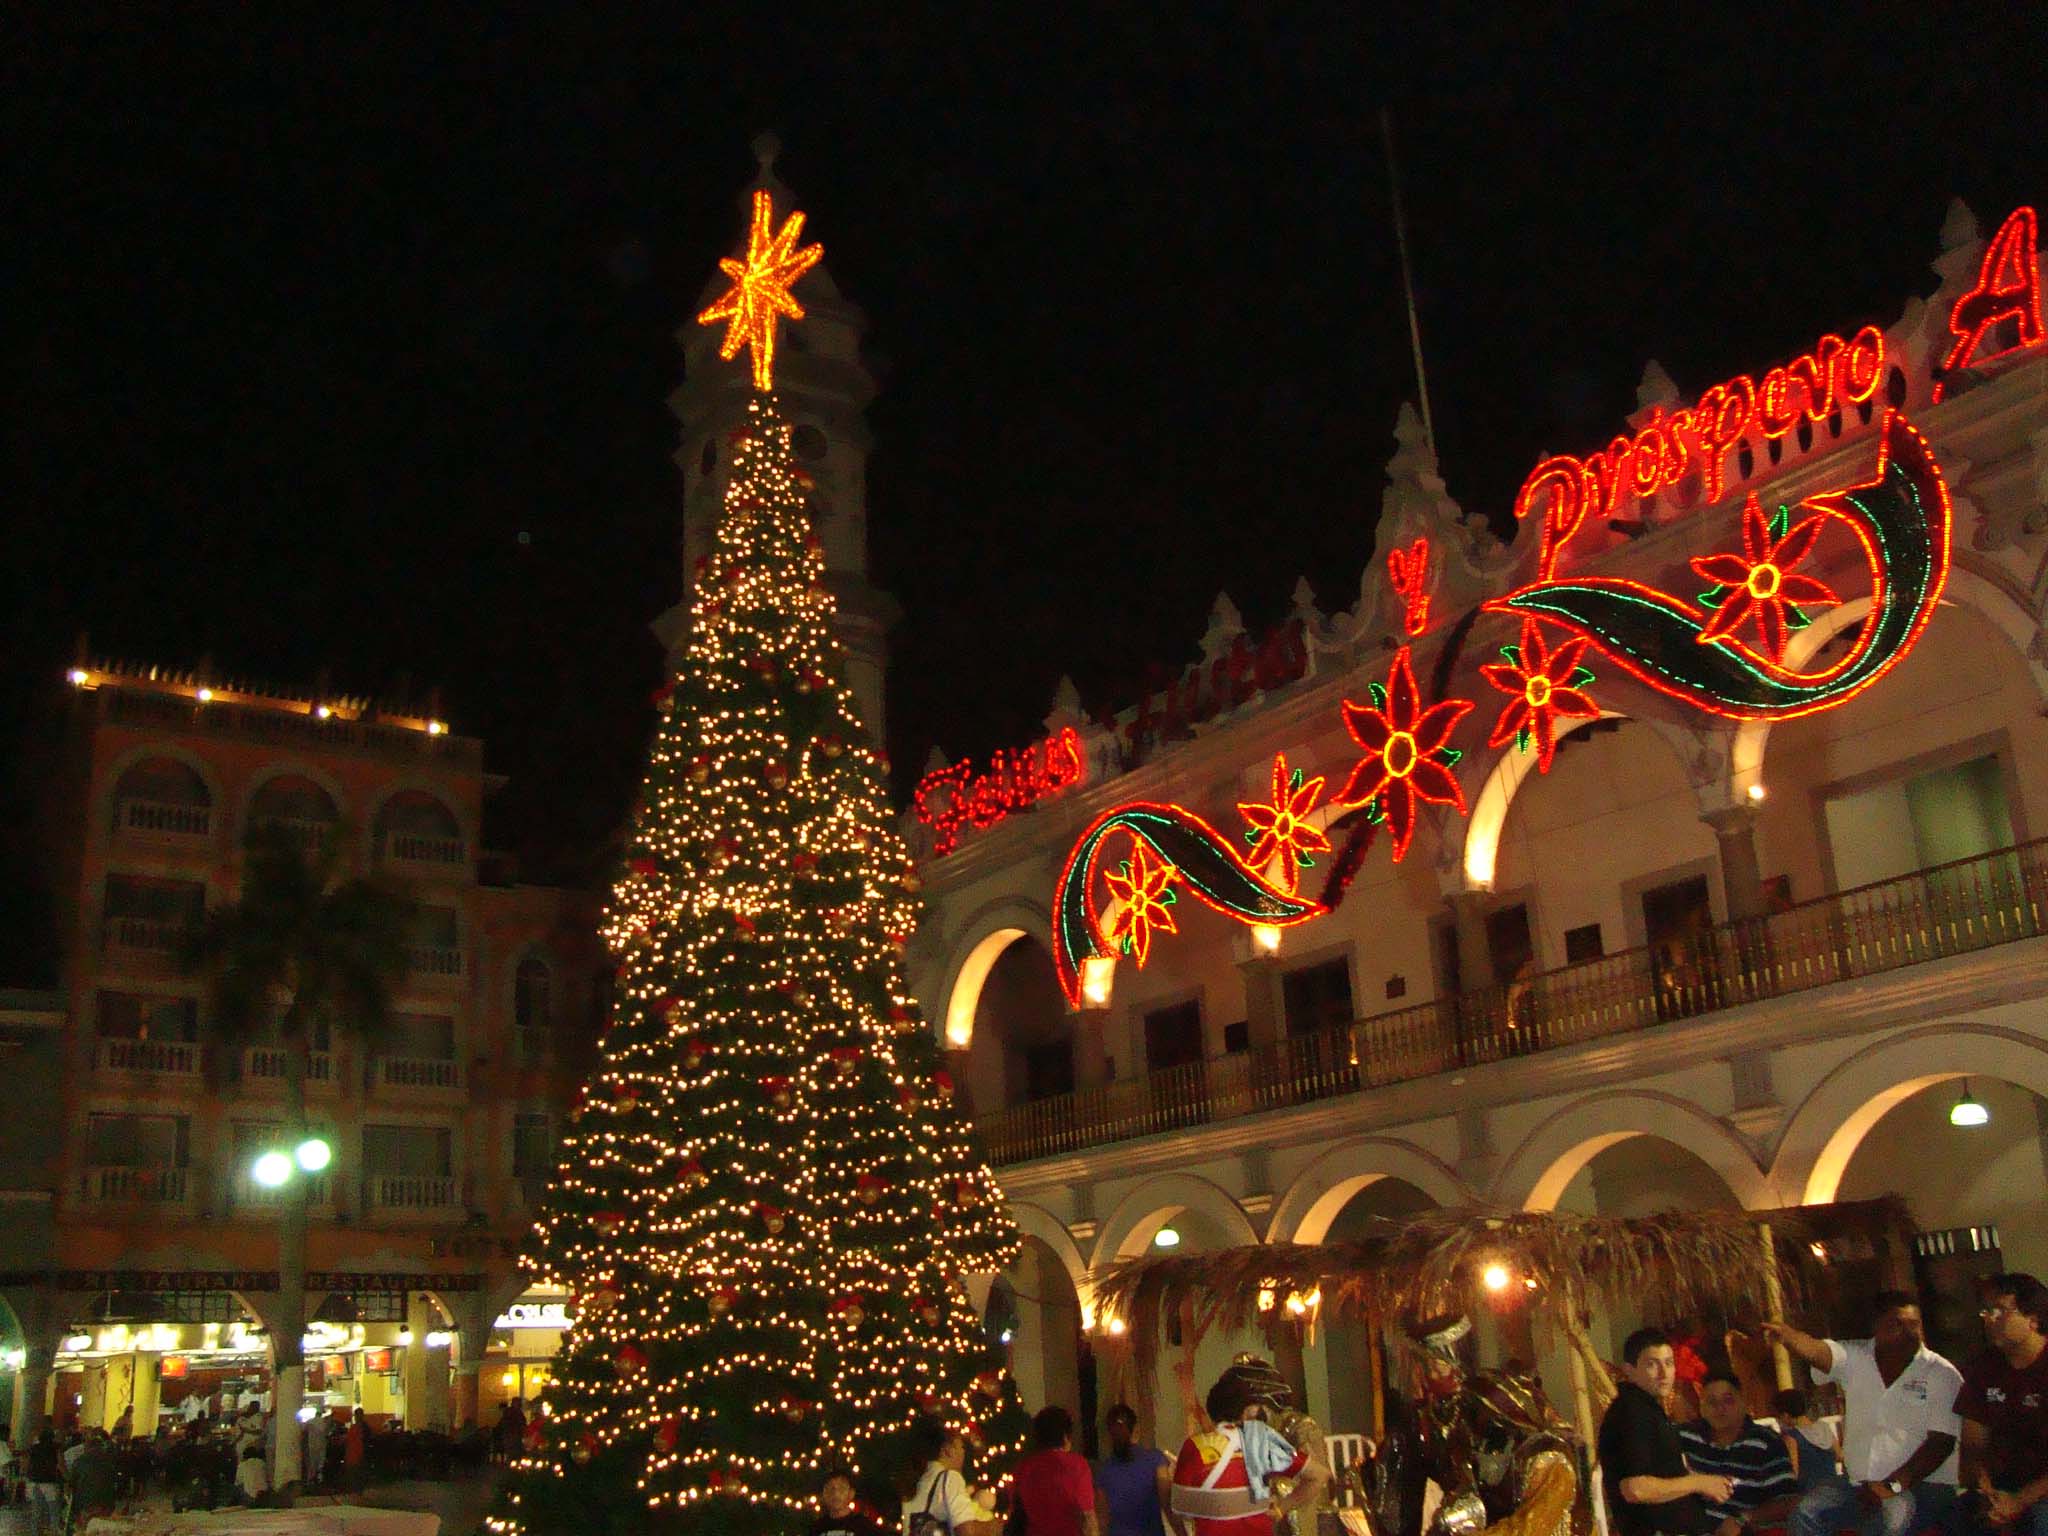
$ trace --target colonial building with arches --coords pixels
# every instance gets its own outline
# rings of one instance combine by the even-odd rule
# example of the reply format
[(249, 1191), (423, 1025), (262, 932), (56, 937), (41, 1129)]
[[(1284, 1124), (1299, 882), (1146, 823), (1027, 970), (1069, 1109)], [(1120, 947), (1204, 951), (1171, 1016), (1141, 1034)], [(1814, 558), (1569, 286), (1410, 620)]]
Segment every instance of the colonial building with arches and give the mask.
[[(544, 1328), (496, 1328), (526, 1286), (515, 1260), (609, 994), (590, 901), (583, 893), (521, 883), (507, 860), (483, 852), (483, 743), (450, 731), (437, 712), (321, 692), (279, 693), (211, 675), (82, 659), (73, 670), (43, 816), (58, 929), (57, 991), (15, 1001), (3, 1034), (32, 1129), (7, 1163), (5, 1196), (18, 1214), (0, 1248), (0, 1366), (13, 1369), (13, 1431), (23, 1444), (43, 1414), (106, 1428), (127, 1408), (143, 1431), (171, 1401), (264, 1383), (277, 1296), (279, 1191), (253, 1177), (254, 1160), (282, 1130), (284, 1052), (272, 1037), (229, 1041), (209, 1027), (205, 983), (180, 961), (181, 944), (206, 913), (238, 898), (247, 833), (277, 826), (311, 850), (335, 839), (346, 872), (378, 877), (414, 904), (414, 923), (389, 1031), (374, 1039), (339, 1030), (311, 1041), (309, 1111), (332, 1145), (332, 1164), (309, 1179), (309, 1356), (317, 1392), (422, 1427), (454, 1428), (508, 1395), (537, 1389), (554, 1339)], [(533, 1302), (516, 1313), (561, 1327), (560, 1307)]]
[[(1096, 1316), (1090, 1282), (1111, 1261), (1158, 1248), (1325, 1241), (1381, 1216), (1456, 1203), (1630, 1214), (1701, 1205), (1760, 1209), (1895, 1193), (1906, 1199), (1927, 1251), (1976, 1250), (1984, 1264), (2048, 1271), (2048, 640), (2048, 363), (2031, 211), (1986, 232), (1957, 204), (1942, 230), (1934, 287), (1888, 319), (1816, 313), (1842, 329), (1801, 357), (1687, 396), (1651, 363), (1634, 412), (1600, 453), (1537, 466), (1511, 539), (1452, 501), (1419, 420), (1404, 410), (1358, 604), (1326, 616), (1303, 588), (1283, 633), (1260, 642), (1220, 597), (1196, 662), (1170, 693), (1091, 720), (1064, 689), (1046, 729), (1078, 744), (1079, 783), (1055, 783), (1029, 751), (974, 772), (941, 764), (915, 809), (933, 915), (911, 950), (918, 984), (1026, 1234), (1027, 1257), (1006, 1283), (1016, 1372), (1026, 1395), (1096, 1415), (1131, 1387), (1114, 1319)], [(1293, 1369), (1329, 1428), (1364, 1428), (1356, 1333), (1308, 1329)], [(1855, 536), (1876, 501), (1915, 474), (1926, 561), (1913, 577), (1894, 542)], [(1154, 1395), (1162, 1441), (1180, 1432), (1179, 1391), (1163, 1364)], [(1148, 911), (1132, 881), (1175, 863), (1161, 887), (1183, 899)], [(1459, 702), (1448, 738), (1417, 717)], [(1209, 1339), (1194, 1363), (1208, 1373), (1234, 1341)], [(1247, 844), (1284, 814), (1294, 842)], [(1708, 679), (1707, 651), (1744, 658)]]

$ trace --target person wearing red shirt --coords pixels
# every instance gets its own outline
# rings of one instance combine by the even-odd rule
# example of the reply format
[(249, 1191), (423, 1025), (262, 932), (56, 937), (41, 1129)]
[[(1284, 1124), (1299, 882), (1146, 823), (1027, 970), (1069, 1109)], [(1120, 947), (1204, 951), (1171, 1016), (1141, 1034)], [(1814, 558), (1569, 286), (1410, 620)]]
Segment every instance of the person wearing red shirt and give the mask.
[(1023, 1515), (1027, 1536), (1099, 1536), (1093, 1477), (1087, 1461), (1070, 1449), (1073, 1421), (1066, 1409), (1053, 1404), (1041, 1410), (1033, 1419), (1034, 1451), (1019, 1462), (1013, 1472), (1013, 1495)]

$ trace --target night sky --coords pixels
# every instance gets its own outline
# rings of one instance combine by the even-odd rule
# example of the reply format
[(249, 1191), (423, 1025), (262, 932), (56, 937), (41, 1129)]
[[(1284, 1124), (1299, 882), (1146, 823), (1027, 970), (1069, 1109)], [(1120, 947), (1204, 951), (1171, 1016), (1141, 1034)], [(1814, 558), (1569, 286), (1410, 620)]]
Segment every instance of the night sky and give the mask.
[(1948, 199), (1960, 194), (1989, 226), (2015, 203), (2044, 197), (2043, 9), (2023, 5), (1430, 8), (1317, 5), (982, 7), (897, 2), (884, 6), (363, 6), (17, 6), (4, 26), (8, 653), (0, 750), (18, 759), (82, 629), (96, 652), (306, 685), (322, 667), (350, 691), (444, 690), (446, 714), (509, 776), (491, 833), (538, 877), (572, 877), (620, 815), (639, 771), (660, 655), (646, 625), (681, 591), (673, 333), (737, 237), (752, 134), (772, 125), (785, 143), (780, 165), (842, 290), (867, 310), (877, 399), (869, 503), (876, 580), (904, 602), (890, 693), (899, 791), (936, 741), (956, 757), (1029, 738), (1066, 670), (1090, 705), (1132, 699), (1148, 664), (1186, 661), (1222, 586), (1256, 627), (1279, 619), (1301, 574), (1330, 609), (1350, 605), (1372, 545), (1396, 405), (1414, 392), (1376, 114), (1391, 105), (1400, 141), (1439, 441), (1452, 494), (1500, 521), (1536, 455), (1604, 443), (1654, 355), (1688, 393), (1874, 319), (1926, 290)]

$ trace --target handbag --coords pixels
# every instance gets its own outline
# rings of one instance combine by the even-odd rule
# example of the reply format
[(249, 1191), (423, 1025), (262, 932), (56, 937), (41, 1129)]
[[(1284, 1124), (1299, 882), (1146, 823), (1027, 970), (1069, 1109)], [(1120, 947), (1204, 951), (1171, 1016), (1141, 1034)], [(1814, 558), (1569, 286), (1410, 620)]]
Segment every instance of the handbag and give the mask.
[(908, 1536), (950, 1536), (950, 1527), (944, 1515), (933, 1512), (933, 1504), (945, 1486), (947, 1476), (954, 1475), (949, 1472), (942, 1472), (933, 1481), (922, 1510), (912, 1513), (908, 1522)]

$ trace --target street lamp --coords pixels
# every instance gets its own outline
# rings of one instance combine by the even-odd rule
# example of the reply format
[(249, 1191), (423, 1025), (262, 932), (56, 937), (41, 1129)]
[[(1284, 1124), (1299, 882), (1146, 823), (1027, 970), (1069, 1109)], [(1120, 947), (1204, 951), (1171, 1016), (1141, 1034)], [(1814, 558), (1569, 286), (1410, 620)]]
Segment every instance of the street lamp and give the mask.
[(275, 1147), (258, 1154), (251, 1167), (251, 1176), (260, 1186), (271, 1189), (280, 1189), (290, 1182), (296, 1171), (314, 1175), (325, 1170), (332, 1162), (332, 1147), (321, 1137), (308, 1137), (300, 1142), (291, 1153)]

